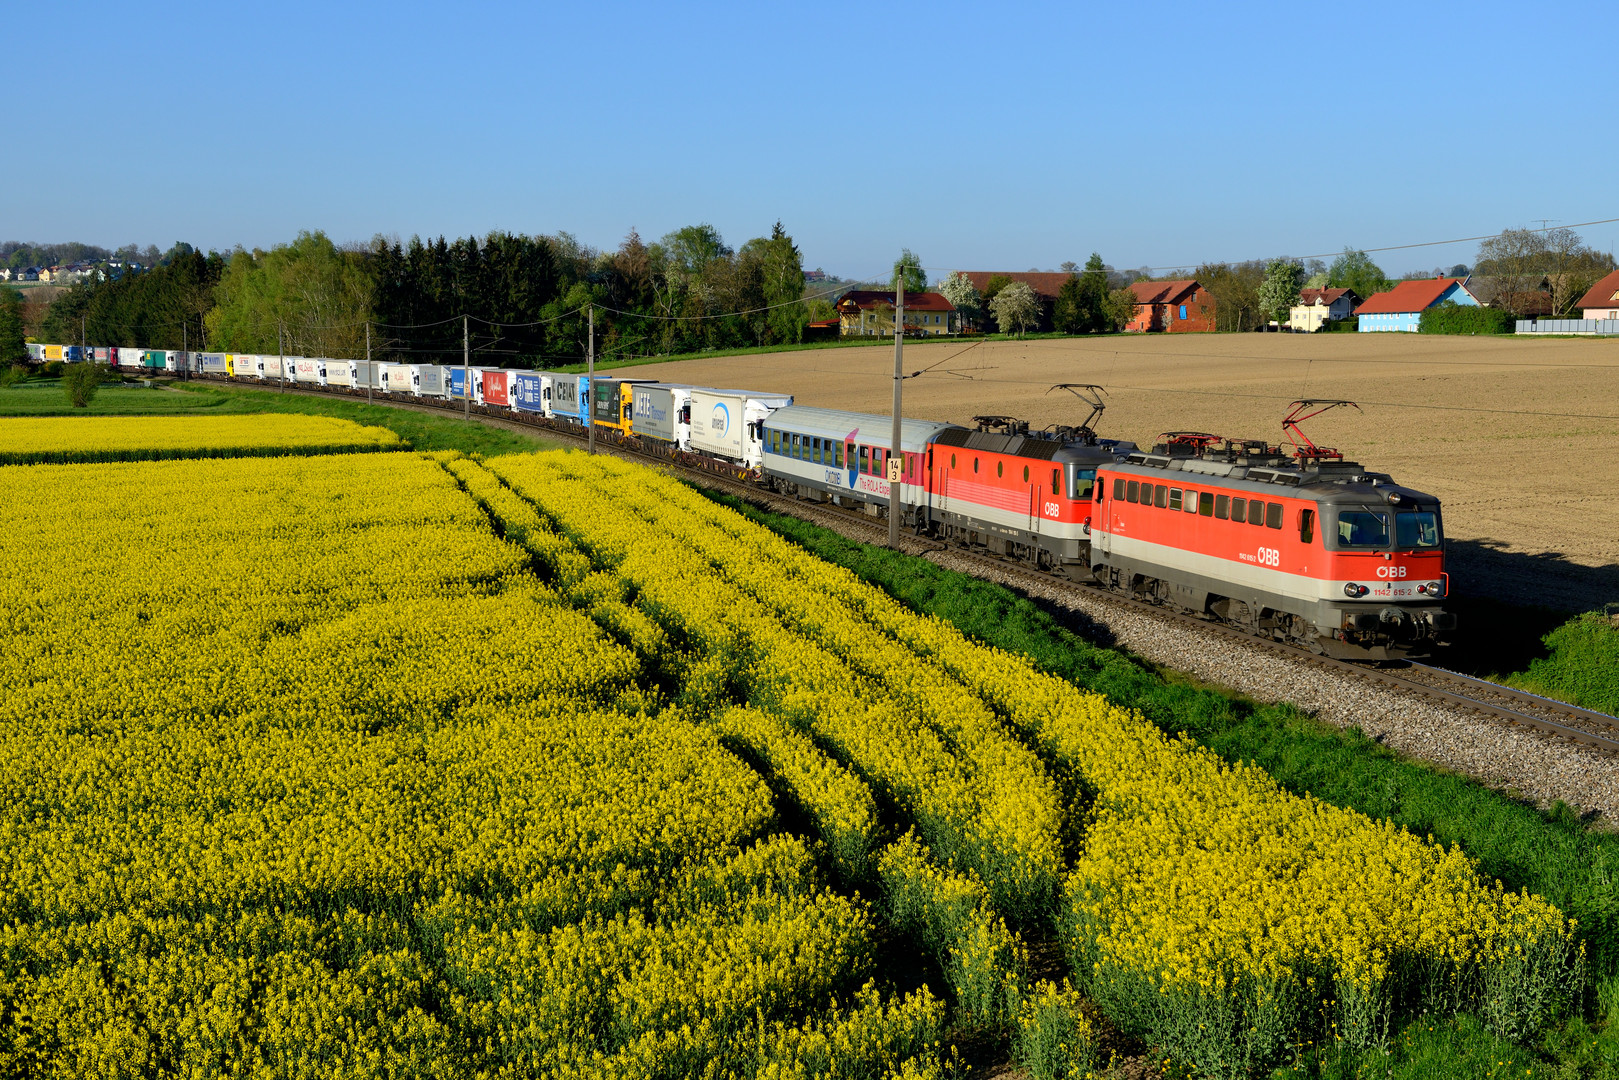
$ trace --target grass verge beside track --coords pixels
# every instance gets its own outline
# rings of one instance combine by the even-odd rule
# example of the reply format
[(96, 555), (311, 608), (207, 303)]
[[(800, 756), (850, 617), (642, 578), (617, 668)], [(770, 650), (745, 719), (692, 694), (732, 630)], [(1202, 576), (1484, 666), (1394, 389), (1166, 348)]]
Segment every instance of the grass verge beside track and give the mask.
[(926, 560), (853, 541), (795, 517), (763, 511), (732, 498), (706, 493), (831, 562), (845, 567), (922, 613), (937, 615), (978, 640), (1027, 655), (1043, 668), (1137, 710), (1166, 732), (1186, 732), (1228, 761), (1255, 761), (1283, 786), (1463, 847), (1487, 877), (1541, 895), (1578, 920), (1591, 973), (1583, 1013), (1545, 1036), (1532, 1061), (1466, 1018), (1442, 1025), (1418, 1020), (1390, 1036), (1389, 1058), (1350, 1061), (1331, 1054), (1300, 1063), (1305, 1073), (1324, 1076), (1359, 1075), (1375, 1064), (1376, 1075), (1415, 1076), (1516, 1075), (1619, 1076), (1619, 986), (1619, 835), (1593, 831), (1566, 805), (1541, 811), (1465, 778), (1400, 758), (1355, 729), (1344, 731), (1316, 720), (1288, 705), (1268, 705), (1191, 684), (1182, 677), (1084, 639), (1043, 607), (1003, 586), (939, 567)]

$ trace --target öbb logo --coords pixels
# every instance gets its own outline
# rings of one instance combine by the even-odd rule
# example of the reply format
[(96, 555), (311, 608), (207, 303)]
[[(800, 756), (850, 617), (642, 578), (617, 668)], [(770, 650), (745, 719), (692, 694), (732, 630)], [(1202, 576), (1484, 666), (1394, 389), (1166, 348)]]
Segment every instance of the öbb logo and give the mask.
[(1407, 575), (1407, 568), (1403, 566), (1384, 565), (1378, 567), (1376, 573), (1377, 577), (1385, 579), (1404, 579)]

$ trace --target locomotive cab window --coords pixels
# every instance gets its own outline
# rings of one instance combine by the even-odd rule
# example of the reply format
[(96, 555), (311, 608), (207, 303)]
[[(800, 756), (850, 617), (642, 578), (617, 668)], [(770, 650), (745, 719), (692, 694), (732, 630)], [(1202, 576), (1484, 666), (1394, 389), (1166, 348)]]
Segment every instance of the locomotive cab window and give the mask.
[(1337, 539), (1339, 547), (1354, 548), (1386, 548), (1390, 546), (1388, 512), (1368, 509), (1347, 509), (1338, 511)]
[(1061, 469), (1052, 469), (1051, 480), (1051, 492), (1054, 496), (1060, 494), (1061, 488)]
[(1314, 532), (1315, 510), (1306, 508), (1299, 511), (1299, 535), (1302, 543), (1309, 544), (1313, 543)]
[(1073, 474), (1072, 487), (1070, 497), (1076, 500), (1090, 500), (1093, 489), (1096, 485), (1096, 471), (1092, 469), (1076, 469)]
[(1398, 511), (1395, 515), (1396, 546), (1400, 548), (1429, 548), (1439, 546), (1440, 534), (1437, 512), (1427, 510), (1417, 511)]

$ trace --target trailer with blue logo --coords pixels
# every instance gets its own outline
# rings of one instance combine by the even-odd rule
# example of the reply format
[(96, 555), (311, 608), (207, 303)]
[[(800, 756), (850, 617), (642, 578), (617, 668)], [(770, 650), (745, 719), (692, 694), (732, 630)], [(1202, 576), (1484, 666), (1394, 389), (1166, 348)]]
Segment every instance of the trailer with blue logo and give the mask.
[(763, 432), (766, 419), (775, 411), (793, 405), (793, 396), (737, 390), (693, 389), (690, 401), (690, 446), (693, 451), (719, 457), (752, 470), (763, 466)]

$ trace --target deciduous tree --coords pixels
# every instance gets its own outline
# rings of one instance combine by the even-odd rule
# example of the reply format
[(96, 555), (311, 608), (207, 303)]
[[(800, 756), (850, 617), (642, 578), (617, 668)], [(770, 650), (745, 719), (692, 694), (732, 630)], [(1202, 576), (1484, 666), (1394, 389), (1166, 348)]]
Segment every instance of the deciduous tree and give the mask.
[(998, 291), (990, 306), (991, 313), (1003, 333), (1015, 333), (1021, 337), (1024, 331), (1038, 324), (1041, 306), (1037, 294), (1026, 282), (1013, 281)]
[(1334, 288), (1349, 288), (1363, 299), (1376, 293), (1388, 290), (1393, 284), (1375, 262), (1363, 251), (1348, 248), (1335, 259), (1327, 270), (1327, 285)]
[(904, 249), (894, 265), (890, 283), (890, 289), (898, 289), (902, 281), (907, 294), (918, 294), (927, 291), (927, 275), (922, 266), (920, 258), (908, 249)]
[(1259, 304), (1264, 312), (1280, 324), (1287, 321), (1288, 310), (1298, 302), (1301, 288), (1305, 279), (1305, 272), (1302, 265), (1288, 258), (1270, 261), (1266, 268), (1264, 280), (1257, 292)]
[(949, 276), (941, 285), (939, 291), (956, 308), (963, 322), (977, 323), (982, 314), (982, 299), (968, 276), (963, 272), (957, 271)]

